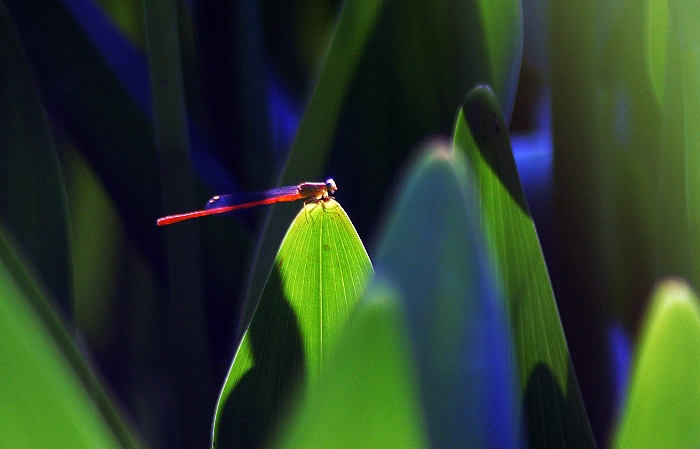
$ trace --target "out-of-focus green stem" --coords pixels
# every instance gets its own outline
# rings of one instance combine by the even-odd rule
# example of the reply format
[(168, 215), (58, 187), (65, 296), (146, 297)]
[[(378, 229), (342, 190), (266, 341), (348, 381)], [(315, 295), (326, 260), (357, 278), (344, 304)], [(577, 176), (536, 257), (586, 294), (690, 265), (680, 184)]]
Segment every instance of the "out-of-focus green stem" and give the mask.
[[(193, 222), (167, 228), (167, 241), (170, 293), (170, 299), (164, 311), (171, 325), (171, 379), (175, 400), (175, 421), (180, 423), (171, 436), (174, 444), (184, 447), (206, 447), (209, 443), (210, 421), (215, 399), (210, 376), (203, 288), (203, 278), (198, 224)], [(160, 158), (164, 210), (171, 212), (195, 208), (195, 199), (189, 154), (185, 104), (178, 35), (177, 4), (172, 0), (145, 0), (147, 46), (153, 101), (153, 116), (155, 139)]]

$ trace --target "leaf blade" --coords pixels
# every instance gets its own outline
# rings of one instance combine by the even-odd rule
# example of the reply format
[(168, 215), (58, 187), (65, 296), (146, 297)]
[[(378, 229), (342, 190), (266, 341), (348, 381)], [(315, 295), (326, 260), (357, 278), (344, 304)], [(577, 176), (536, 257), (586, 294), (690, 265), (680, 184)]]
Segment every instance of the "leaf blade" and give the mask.
[(306, 386), (315, 382), (322, 369), (326, 354), (337, 342), (343, 326), (363, 291), (371, 270), (370, 261), (354, 228), (339, 204), (332, 200), (326, 203), (305, 205), (291, 225), (276, 258), (275, 267), (269, 278), (252, 321), (245, 333), (220, 396), (214, 423), (214, 447), (257, 447), (267, 439), (271, 430), (277, 427), (281, 418), (282, 408), (289, 399), (301, 393)]
[(567, 447), (594, 447), (595, 445), (575, 379), (549, 278), (535, 229), (520, 183), (505, 124), (496, 97), (486, 85), (472, 90), (459, 114), (454, 133), (455, 146), (461, 148), (469, 160), (478, 192), (480, 216), (492, 268), (500, 275), (497, 288), (508, 309), (518, 360), (519, 377), (528, 434), (531, 445), (536, 446), (553, 442), (565, 443)]
[(0, 391), (0, 400), (4, 405), (0, 411), (0, 430), (3, 436), (3, 443), (23, 447), (51, 446), (60, 447), (139, 447), (140, 443), (135, 439), (107, 398), (59, 320), (47, 303), (39, 287), (16, 255), (16, 251), (7, 238), (4, 229), (0, 226), (0, 332), (1, 336), (0, 355), (3, 361), (0, 376), (3, 387)]
[(517, 447), (519, 436), (518, 402), (515, 396), (515, 374), (514, 355), (504, 311), (495, 296), (492, 275), (484, 255), (475, 214), (476, 208), (467, 176), (468, 169), (462, 156), (445, 143), (429, 142), (413, 164), (399, 190), (399, 194), (385, 227), (375, 261), (377, 273), (391, 282), (405, 301), (414, 352), (416, 356), (422, 395), (431, 445), (437, 447), (465, 446), (488, 447)]
[(628, 403), (625, 407), (616, 437), (615, 448), (639, 447), (696, 447), (700, 442), (700, 381), (697, 374), (700, 370), (700, 309), (697, 296), (686, 283), (674, 278), (661, 283), (654, 292), (641, 337), (629, 391)]
[(419, 398), (414, 362), (408, 343), (409, 336), (399, 298), (389, 284), (375, 278), (351, 318), (344, 332), (342, 341), (329, 356), (328, 367), (320, 374), (319, 382), (289, 416), (290, 422), (278, 438), (276, 447), (286, 448), (301, 447), (380, 447), (428, 448)]

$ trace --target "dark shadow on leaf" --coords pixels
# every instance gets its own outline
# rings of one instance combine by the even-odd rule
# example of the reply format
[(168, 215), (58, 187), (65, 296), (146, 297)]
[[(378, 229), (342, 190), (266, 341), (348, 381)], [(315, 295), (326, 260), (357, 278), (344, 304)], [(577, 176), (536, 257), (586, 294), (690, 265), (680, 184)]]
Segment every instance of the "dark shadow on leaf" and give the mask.
[(568, 390), (565, 395), (549, 367), (543, 364), (538, 364), (532, 371), (529, 377), (523, 400), (523, 414), (524, 432), (531, 448), (596, 448), (583, 407), (576, 389), (576, 380), (570, 367), (567, 380)]
[(522, 189), (509, 138), (507, 125), (505, 123), (496, 97), (488, 86), (482, 85), (476, 87), (468, 96), (463, 107), (464, 115), (473, 137), (483, 158), (525, 214), (530, 217), (529, 209)]
[[(271, 274), (255, 315), (248, 330), (248, 334), (253, 354), (253, 366), (240, 380), (230, 393), (220, 414), (218, 430), (214, 437), (216, 448), (261, 448), (277, 428), (284, 415), (286, 405), (290, 399), (296, 396), (297, 387), (302, 384), (305, 374), (304, 354), (298, 321), (292, 309), (284, 297), (283, 287), (276, 265)], [(280, 329), (286, 329), (284, 338), (279, 338)]]

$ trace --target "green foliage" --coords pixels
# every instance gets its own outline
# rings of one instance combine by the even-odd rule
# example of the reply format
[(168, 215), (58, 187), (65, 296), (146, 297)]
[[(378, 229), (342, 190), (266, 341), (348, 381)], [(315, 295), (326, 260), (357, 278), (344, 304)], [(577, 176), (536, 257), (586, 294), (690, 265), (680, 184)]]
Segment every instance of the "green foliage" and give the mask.
[[(595, 446), (586, 413), (603, 443), (613, 406), (607, 329), (618, 321), (633, 335), (651, 287), (664, 275), (680, 275), (696, 288), (700, 280), (700, 5), (695, 0), (557, 1), (549, 3), (550, 66), (541, 78), (551, 80), (556, 224), (539, 232), (556, 237), (557, 304), (507, 136), (521, 63), (523, 18), (518, 0), (347, 0), (332, 14), (334, 3), (324, 0), (236, 2), (123, 1), (103, 0), (123, 30), (145, 50), (151, 77), (150, 99), (127, 81), (134, 67), (122, 66), (120, 41), (100, 41), (110, 24), (90, 20), (91, 2), (51, 0), (5, 0), (0, 3), (0, 321), (0, 403), (0, 434), (5, 445), (24, 446), (136, 446), (136, 440), (110, 403), (70, 338), (80, 334), (148, 442), (157, 448), (206, 445), (218, 387), (230, 367), (215, 413), (215, 445), (296, 447)], [(698, 443), (698, 301), (684, 282), (671, 280), (656, 290), (641, 337), (632, 385), (614, 444), (620, 447)], [(320, 180), (327, 170), (340, 182), (339, 196), (355, 224), (335, 201), (304, 206), (277, 205), (270, 209), (258, 241), (259, 217), (240, 215), (159, 229), (155, 217), (199, 207), (211, 194), (201, 184), (267, 188), (273, 179), (285, 185)], [(275, 163), (271, 84), (300, 96), (306, 81), (310, 94), (290, 152)], [(109, 196), (69, 179), (73, 216), (91, 218), (70, 226), (62, 170), (70, 176), (88, 170)], [(378, 216), (386, 217), (375, 258), (378, 274), (361, 300), (372, 269), (359, 237), (376, 230)], [(100, 284), (89, 296), (75, 301), (73, 278), (81, 285)], [(408, 171), (396, 190), (388, 188), (402, 166)], [(425, 138), (453, 133), (453, 142)], [(308, 67), (321, 54), (316, 73)], [(408, 164), (413, 147), (422, 151)], [(239, 345), (232, 365), (229, 351)]]
[[(651, 289), (658, 279), (670, 275), (682, 276), (696, 286), (700, 280), (698, 268), (699, 156), (700, 152), (699, 65), (700, 26), (697, 2), (641, 0), (600, 4), (590, 1), (561, 1), (552, 3), (551, 30), (553, 130), (555, 153), (555, 190), (556, 194), (558, 265), (562, 281), (558, 289), (560, 310), (572, 350), (577, 371), (593, 426), (602, 440), (613, 420), (608, 403), (614, 401), (612, 389), (606, 381), (614, 374), (610, 363), (607, 330), (618, 323), (634, 335)], [(587, 326), (575, 326), (575, 322), (586, 322)]]
[(620, 422), (615, 447), (622, 448), (654, 447), (677, 448), (697, 447), (700, 443), (700, 356), (700, 305), (697, 297), (685, 282), (672, 278), (660, 284), (653, 295), (640, 340), (626, 406)]
[[(474, 84), (485, 82), (492, 85), (511, 116), (522, 46), (522, 13), (519, 1), (507, 0), (485, 2), (457, 0), (435, 2), (384, 0), (359, 0), (344, 3), (330, 38), (315, 84), (282, 176), (282, 185), (297, 183), (301, 180), (316, 179), (323, 174), (321, 169), (330, 156), (333, 144), (353, 147), (338, 157), (349, 173), (345, 176), (355, 181), (358, 196), (362, 195), (371, 216), (378, 208), (377, 193), (389, 185), (389, 174), (396, 171), (411, 148), (428, 135), (449, 132), (453, 114)], [(255, 270), (250, 278), (245, 307), (244, 324), (249, 319), (269, 270), (278, 244), (291, 215), (280, 208), (273, 208), (256, 259)], [(354, 115), (345, 124), (337, 122), (349, 109)], [(351, 136), (349, 142), (338, 142), (338, 134)], [(386, 62), (386, 54), (393, 56)], [(373, 186), (370, 192), (364, 186)]]
[[(0, 4), (0, 53), (4, 62), (0, 77), (0, 104), (4, 111), (0, 119), (0, 176), (3, 180), (0, 198), (0, 357), (2, 361), (0, 401), (3, 405), (0, 420), (3, 445), (10, 447), (32, 447), (46, 445), (78, 447), (135, 447), (135, 443), (78, 352), (52, 306), (57, 308), (72, 330), (73, 308), (72, 272), (65, 189), (56, 151), (37, 93), (34, 80), (4, 4)], [(51, 306), (45, 298), (55, 299)]]
[(270, 431), (278, 427), (283, 410), (309, 386), (313, 386), (322, 370), (329, 353), (339, 342), (343, 327), (363, 292), (372, 268), (366, 252), (355, 230), (341, 206), (332, 200), (325, 203), (312, 203), (305, 206), (299, 213), (287, 232), (255, 313), (238, 349), (220, 397), (214, 422), (214, 447), (260, 447), (263, 442), (269, 439)]
[[(333, 32), (316, 86), (307, 106), (282, 177), (282, 184), (294, 184), (304, 180), (316, 179), (320, 174), (325, 161), (329, 158), (330, 146), (340, 113), (341, 108), (361, 54), (381, 10), (383, 0), (360, 0), (345, 3), (339, 19)], [(249, 279), (249, 288), (245, 299), (243, 320), (244, 326), (250, 320), (267, 277), (280, 240), (284, 233), (292, 212), (289, 208), (273, 207), (265, 227), (264, 234), (258, 247), (255, 268)]]
[(487, 85), (476, 88), (471, 92), (458, 116), (454, 134), (454, 145), (464, 152), (470, 163), (477, 192), (480, 224), (483, 228), (490, 261), (498, 281), (494, 288), (507, 307), (517, 352), (519, 378), (527, 426), (527, 434), (533, 447), (560, 445), (567, 447), (595, 447), (578, 388), (575, 381), (548, 274), (533, 222), (523, 193), (504, 121), (497, 99)]
[(0, 342), (0, 377), (3, 386), (0, 390), (0, 431), (5, 447), (19, 448), (44, 446), (48, 444), (64, 447), (137, 447), (136, 443), (107, 399), (64, 328), (44, 298), (44, 294), (16, 256), (16, 250), (4, 237), (5, 232), (0, 232)]
[(402, 301), (388, 283), (375, 278), (349, 320), (340, 343), (331, 352), (316, 385), (310, 389), (309, 394), (293, 408), (288, 418), (292, 421), (278, 439), (278, 448), (336, 447), (391, 448), (426, 448), (427, 444), (412, 352), (408, 344), (410, 339), (401, 305)]

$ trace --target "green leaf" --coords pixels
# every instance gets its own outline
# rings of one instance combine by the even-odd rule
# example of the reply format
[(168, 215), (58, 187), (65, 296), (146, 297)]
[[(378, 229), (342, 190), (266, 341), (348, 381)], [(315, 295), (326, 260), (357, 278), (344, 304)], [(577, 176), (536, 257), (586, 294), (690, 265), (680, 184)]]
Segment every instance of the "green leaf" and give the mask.
[(335, 447), (358, 448), (428, 448), (418, 390), (416, 367), (409, 344), (410, 339), (400, 298), (386, 282), (374, 278), (350, 319), (340, 342), (328, 357), (327, 362), (317, 384), (289, 416), (290, 424), (277, 440), (279, 448), (328, 448)]
[(411, 167), (399, 189), (395, 204), (390, 210), (375, 262), (377, 273), (390, 281), (404, 300), (409, 322), (412, 344), (416, 356), (430, 442), (432, 447), (517, 447), (520, 431), (519, 406), (515, 393), (515, 357), (504, 309), (496, 296), (494, 280), (488, 266), (481, 240), (473, 189), (468, 178), (468, 170), (464, 158), (447, 143), (434, 141), (427, 144)]
[(270, 275), (254, 316), (238, 350), (219, 399), (214, 424), (214, 446), (218, 448), (243, 448), (258, 447), (266, 441), (270, 431), (278, 426), (283, 407), (288, 400), (299, 395), (307, 385), (314, 383), (321, 371), (328, 351), (337, 344), (343, 327), (364, 289), (372, 269), (368, 256), (352, 224), (340, 205), (333, 200), (325, 203), (312, 203), (305, 206), (291, 225), (278, 252), (274, 269)]
[(617, 435), (615, 447), (622, 448), (655, 447), (674, 448), (700, 447), (700, 307), (697, 296), (683, 281), (672, 279), (660, 283), (653, 295), (651, 305), (642, 331), (629, 391), (629, 395)]
[(26, 57), (4, 4), (0, 3), (0, 58), (2, 65), (0, 72), (0, 165), (0, 217), (18, 243), (44, 285), (48, 288), (60, 311), (71, 320), (74, 312), (73, 284), (65, 187), (56, 150), (38, 94), (35, 82)]
[[(297, 134), (281, 180), (282, 185), (292, 185), (307, 181), (315, 181), (321, 173), (330, 153), (332, 141), (343, 102), (356, 69), (358, 61), (383, 5), (383, 0), (352, 0), (344, 3), (326, 52), (316, 84)], [(292, 208), (272, 206), (255, 258), (256, 263), (250, 277), (243, 308), (242, 321), (245, 328), (250, 320), (273, 263), (274, 254), (285, 231), (284, 223), (288, 222), (292, 215)]]
[(458, 116), (454, 134), (455, 146), (462, 149), (468, 158), (477, 192), (479, 216), (491, 265), (498, 275), (497, 292), (506, 303), (517, 351), (519, 378), (528, 435), (532, 447), (556, 446), (573, 447), (594, 447), (594, 442), (572, 368), (549, 278), (535, 229), (520, 183), (505, 124), (496, 97), (488, 87), (482, 85), (471, 92)]
[(4, 229), (0, 229), (0, 343), (0, 386), (0, 433), (3, 447), (70, 447), (74, 448), (115, 447), (136, 447), (137, 444), (112, 407), (59, 321), (44, 299), (39, 289), (15, 255), (15, 250), (6, 240)]
[[(521, 6), (519, 0), (443, 0), (435, 2), (384, 0), (351, 0), (344, 3), (313, 93), (299, 129), (295, 143), (282, 179), (282, 185), (318, 180), (336, 138), (336, 147), (354, 150), (334, 153), (334, 162), (344, 165), (347, 178), (355, 180), (356, 196), (365, 200), (366, 216), (374, 216), (377, 209), (377, 192), (382, 192), (408, 150), (427, 135), (450, 132), (453, 111), (462, 104), (464, 97), (475, 84), (487, 82), (494, 86), (506, 110), (512, 110), (520, 65), (523, 35)], [(274, 207), (257, 256), (257, 261), (247, 294), (244, 322), (248, 321), (269, 271), (286, 222), (292, 215), (281, 208)], [(335, 133), (341, 113), (346, 118)]]

